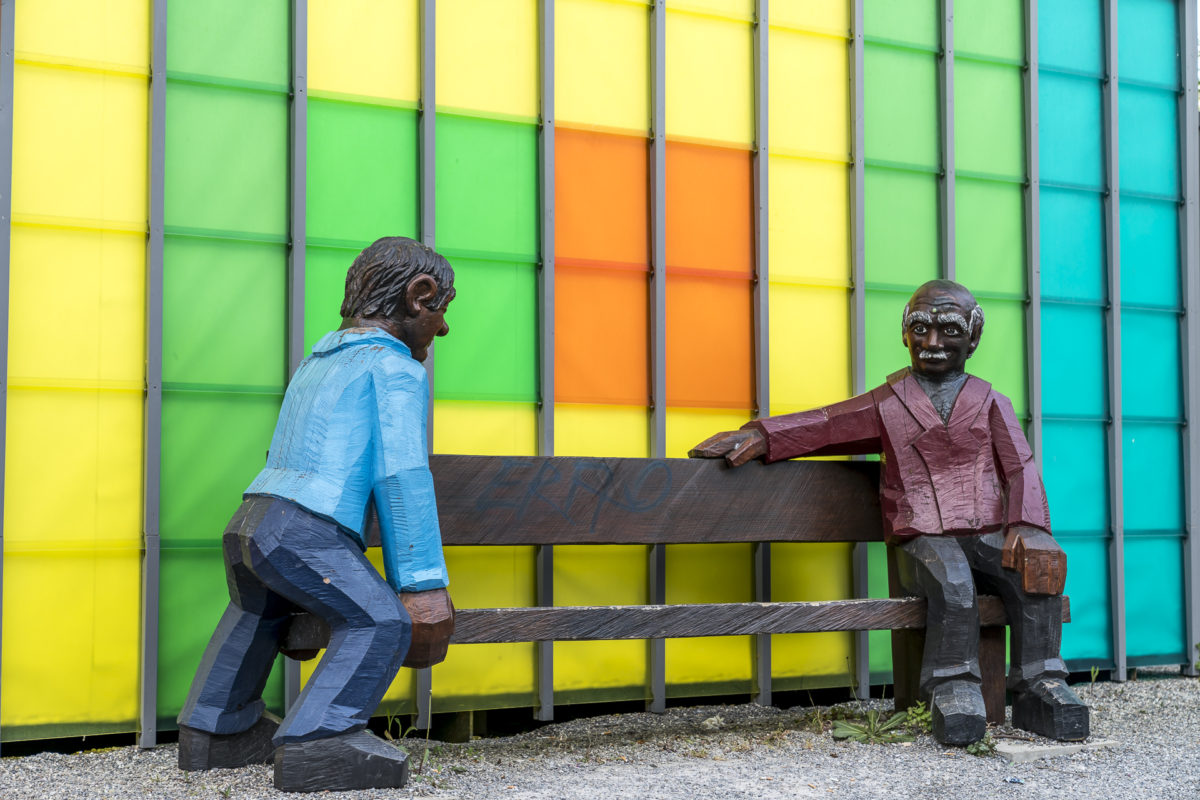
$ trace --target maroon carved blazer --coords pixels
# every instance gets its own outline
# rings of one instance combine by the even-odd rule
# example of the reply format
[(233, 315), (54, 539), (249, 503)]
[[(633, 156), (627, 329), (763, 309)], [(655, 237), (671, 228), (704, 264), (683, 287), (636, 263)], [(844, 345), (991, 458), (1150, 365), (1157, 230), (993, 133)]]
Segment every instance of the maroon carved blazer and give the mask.
[(988, 382), (969, 375), (957, 397), (948, 422), (944, 422), (907, 367), (889, 376), (886, 383), (860, 396), (822, 408), (752, 421), (742, 427), (759, 429), (767, 440), (767, 463), (802, 456), (881, 453), (881, 498), (885, 538), (892, 545), (920, 535), (961, 535), (1004, 530), (1013, 525), (1027, 525), (1050, 532), (1049, 514), (1044, 489), (1029, 447), (1008, 398), (992, 389)]

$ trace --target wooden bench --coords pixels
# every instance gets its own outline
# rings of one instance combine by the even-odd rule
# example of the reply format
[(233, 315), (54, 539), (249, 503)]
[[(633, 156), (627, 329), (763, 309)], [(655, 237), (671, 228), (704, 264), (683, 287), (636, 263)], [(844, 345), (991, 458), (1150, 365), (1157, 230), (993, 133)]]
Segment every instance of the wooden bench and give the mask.
[[(678, 605), (662, 605), (664, 577), (662, 547), (669, 544), (754, 543), (761, 555), (772, 542), (882, 542), (877, 463), (867, 462), (794, 461), (765, 466), (756, 461), (732, 471), (720, 460), (448, 456), (431, 457), (444, 545), (538, 546), (540, 573), (554, 545), (638, 544), (652, 546), (649, 596), (661, 602), (653, 605), (553, 607), (550, 592), (541, 592), (542, 607), (458, 610), (453, 644), (646, 639), (735, 635), (759, 635), (759, 675), (771, 668), (767, 635), (805, 632), (893, 630), (894, 676), (898, 708), (915, 702), (925, 618), (925, 600), (914, 598), (829, 600), (820, 602), (770, 602), (769, 568), (757, 576), (757, 602)], [(980, 596), (981, 660), (989, 722), (1004, 720), (1005, 613), (998, 597)], [(316, 649), (328, 643), (328, 627), (314, 616), (296, 615), (284, 645), (289, 650)], [(368, 520), (368, 545), (379, 546), (377, 522)]]

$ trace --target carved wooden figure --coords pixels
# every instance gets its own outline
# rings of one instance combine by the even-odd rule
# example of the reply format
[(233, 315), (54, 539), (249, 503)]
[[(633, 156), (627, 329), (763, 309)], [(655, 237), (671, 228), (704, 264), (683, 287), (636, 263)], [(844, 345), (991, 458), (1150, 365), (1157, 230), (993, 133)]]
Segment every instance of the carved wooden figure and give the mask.
[(978, 345), (984, 324), (984, 313), (965, 286), (937, 279), (916, 290), (902, 315), (902, 341), (910, 351), (911, 367), (898, 371), (870, 392), (820, 409), (751, 421), (740, 430), (715, 434), (690, 452), (693, 457), (723, 457), (734, 467), (761, 456), (768, 462), (813, 455), (881, 453), (880, 499), (886, 541), (896, 548), (899, 578), (906, 591), (927, 598), (928, 614), (919, 693), (930, 704), (935, 738), (946, 744), (968, 744), (983, 737), (987, 725), (980, 685), (978, 589), (1001, 595), (1012, 624), (1012, 663), (1008, 683), (1014, 695), (1013, 724), (1062, 741), (1085, 739), (1089, 730), (1089, 710), (1066, 686), (1067, 671), (1059, 653), (1066, 558), (1051, 536), (1046, 496), (1030, 449), (1008, 399), (963, 369)]
[[(422, 362), (434, 337), (449, 332), (443, 316), (454, 295), (452, 270), (443, 257), (412, 239), (392, 237), (378, 240), (359, 255), (348, 272), (341, 328), (321, 339), (297, 371), (286, 393), (265, 467), (252, 482), (222, 538), (231, 601), (205, 653), (180, 716), (180, 767), (186, 771), (275, 761), (275, 787), (289, 792), (401, 787), (409, 775), (406, 755), (364, 729), (402, 663), (425, 667), (443, 659), (454, 624), (425, 437), (429, 388)], [(283, 721), (265, 712), (261, 692), (293, 617), (303, 611), (329, 629), (328, 651)], [(386, 581), (364, 557), (367, 509), (377, 511)], [(302, 659), (316, 654), (307, 649), (288, 653)]]

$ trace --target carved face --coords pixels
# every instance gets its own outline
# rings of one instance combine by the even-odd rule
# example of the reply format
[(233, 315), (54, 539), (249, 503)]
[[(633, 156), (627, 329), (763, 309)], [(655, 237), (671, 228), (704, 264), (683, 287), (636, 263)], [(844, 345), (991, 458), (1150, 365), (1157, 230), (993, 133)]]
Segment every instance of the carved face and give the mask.
[(419, 305), (414, 313), (404, 319), (400, 324), (401, 332), (399, 338), (409, 347), (413, 358), (422, 363), (428, 355), (428, 349), (435, 337), (446, 336), (449, 332), (449, 327), (444, 318), (447, 309), (454, 296), (453, 292), (442, 307), (434, 311), (423, 305)]
[(940, 380), (957, 376), (963, 372), (966, 360), (972, 355), (979, 342), (982, 326), (982, 316), (973, 321), (972, 315), (975, 305), (970, 295), (951, 286), (925, 285), (914, 294), (907, 309), (903, 329), (903, 341), (909, 350), (913, 373), (932, 380)]

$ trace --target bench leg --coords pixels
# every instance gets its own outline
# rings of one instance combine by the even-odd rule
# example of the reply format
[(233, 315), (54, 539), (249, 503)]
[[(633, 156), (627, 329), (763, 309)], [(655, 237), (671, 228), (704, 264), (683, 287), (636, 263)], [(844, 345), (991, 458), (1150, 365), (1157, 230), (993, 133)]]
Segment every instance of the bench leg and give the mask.
[(895, 630), (891, 631), (894, 693), (896, 711), (903, 710), (913, 706), (920, 700), (919, 692), (921, 667), (925, 641), (925, 634), (923, 630)]
[(1002, 725), (1005, 719), (1006, 657), (1007, 628), (1003, 626), (985, 626), (980, 628), (979, 655), (979, 662), (982, 680), (982, 690), (989, 724)]

